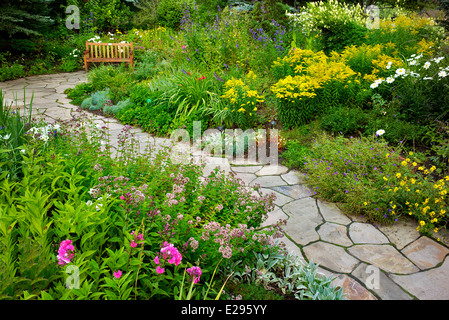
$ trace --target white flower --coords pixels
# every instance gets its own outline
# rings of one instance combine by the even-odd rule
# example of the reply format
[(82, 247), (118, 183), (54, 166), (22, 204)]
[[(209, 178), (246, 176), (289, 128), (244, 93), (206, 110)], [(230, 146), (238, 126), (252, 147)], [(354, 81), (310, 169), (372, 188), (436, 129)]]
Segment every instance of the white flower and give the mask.
[(390, 69), (392, 64), (392, 63), (393, 62), (389, 61), (386, 67), (386, 69)]
[(424, 77), (423, 80), (433, 80), (433, 77)]
[(396, 80), (392, 77), (387, 77), (386, 81), (387, 83), (391, 83), (395, 81)]
[(442, 60), (445, 58), (444, 57), (437, 57), (439, 58), (434, 58), (434, 60), (437, 64), (438, 63)]
[(400, 68), (396, 70), (396, 74), (399, 75), (404, 75), (405, 73), (405, 69), (404, 68)]
[(376, 132), (376, 136), (382, 136), (385, 132), (385, 130), (381, 129), (377, 131)]
[(375, 82), (371, 84), (370, 87), (372, 89), (374, 89), (378, 87), (378, 83)]
[(11, 135), (9, 134), (6, 135), (2, 137), (1, 135), (0, 138), (1, 136), (4, 140), (8, 140), (9, 139)]
[(417, 61), (415, 60), (411, 60), (409, 64), (410, 65), (417, 65)]
[(439, 72), (438, 75), (440, 78), (446, 77), (447, 75), (446, 71), (443, 70)]
[(45, 134), (41, 136), (41, 140), (44, 140), (42, 141), (47, 142), (49, 138), (48, 135)]
[(431, 63), (429, 61), (425, 63), (423, 67), (426, 69), (428, 69), (430, 67)]

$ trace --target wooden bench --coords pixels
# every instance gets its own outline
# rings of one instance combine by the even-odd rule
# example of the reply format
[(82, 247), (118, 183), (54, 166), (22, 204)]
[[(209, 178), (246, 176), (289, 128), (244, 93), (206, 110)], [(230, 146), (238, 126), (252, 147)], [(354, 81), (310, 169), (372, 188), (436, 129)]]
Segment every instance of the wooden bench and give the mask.
[(94, 43), (86, 41), (86, 49), (84, 52), (84, 68), (87, 72), (89, 63), (98, 62), (127, 62), (133, 68), (133, 43)]

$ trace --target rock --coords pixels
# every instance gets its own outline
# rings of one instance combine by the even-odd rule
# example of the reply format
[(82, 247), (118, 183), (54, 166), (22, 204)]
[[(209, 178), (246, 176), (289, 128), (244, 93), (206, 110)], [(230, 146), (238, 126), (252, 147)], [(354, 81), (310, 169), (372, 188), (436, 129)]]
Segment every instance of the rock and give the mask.
[(355, 222), (350, 225), (349, 230), (349, 235), (352, 241), (357, 244), (367, 243), (376, 244), (389, 243), (388, 238), (372, 225), (365, 223)]
[(449, 259), (445, 259), (444, 263), (440, 267), (408, 275), (390, 275), (390, 278), (405, 290), (420, 300), (449, 300)]
[(261, 188), (261, 192), (267, 194), (274, 193), (276, 196), (275, 204), (282, 207), (284, 205), (289, 202), (293, 201), (293, 199), (277, 192), (271, 189), (267, 188)]
[(301, 183), (300, 175), (302, 175), (302, 173), (293, 170), (289, 172), (281, 175), (281, 178), (285, 181), (290, 185), (293, 185)]
[(341, 225), (329, 222), (327, 222), (319, 227), (318, 232), (321, 238), (321, 240), (343, 246), (350, 246), (354, 244), (352, 242), (347, 235), (347, 230), (346, 226)]
[(277, 207), (272, 211), (268, 212), (268, 218), (260, 225), (263, 227), (268, 226), (274, 224), (280, 219), (288, 219), (288, 216), (283, 212), (281, 208)]
[(280, 175), (284, 174), (288, 172), (288, 168), (284, 166), (280, 165), (267, 165), (257, 172), (256, 173), (257, 176), (265, 176)]
[(239, 178), (248, 185), (254, 180), (257, 178), (255, 174), (249, 173), (237, 173), (235, 177), (238, 178)]
[(231, 170), (238, 173), (255, 173), (261, 169), (263, 167), (261, 166), (233, 166), (232, 165)]
[(305, 255), (307, 259), (322, 266), (340, 273), (350, 273), (360, 261), (350, 255), (341, 247), (332, 244), (319, 241), (315, 243), (304, 246), (303, 249)]
[(311, 191), (305, 186), (301, 185), (291, 185), (293, 186), (287, 185), (283, 185), (279, 186), (276, 186), (272, 188), (274, 190), (285, 195), (290, 197), (294, 199), (299, 199), (309, 197), (313, 195)]
[(287, 225), (283, 228), (290, 238), (298, 244), (305, 245), (314, 241), (319, 240), (319, 236), (315, 229), (319, 225), (323, 222), (322, 218), (319, 214), (316, 205), (315, 200), (311, 198), (306, 198), (304, 199), (296, 200), (283, 206), (283, 211), (290, 217), (287, 221)]
[(366, 245), (356, 245), (347, 249), (354, 256), (363, 261), (371, 264), (387, 272), (402, 274), (408, 274), (413, 273), (419, 271), (419, 268), (417, 267), (406, 258), (396, 249), (391, 245), (377, 245), (370, 244)]
[(371, 290), (378, 296), (383, 300), (410, 300), (413, 298), (406, 293), (393, 281), (384, 273), (378, 268), (374, 266), (362, 263), (352, 272), (352, 275), (358, 279), (364, 284), (367, 289)]
[(317, 201), (317, 205), (321, 214), (324, 218), (326, 221), (340, 224), (347, 225), (351, 223), (351, 219), (341, 212), (341, 210), (334, 203), (330, 203), (319, 199)]
[(419, 267), (419, 268), (424, 269), (432, 268), (441, 263), (449, 252), (449, 249), (439, 244), (433, 240), (427, 237), (423, 236), (403, 249), (402, 252), (405, 255)]
[(344, 297), (347, 300), (377, 300), (377, 298), (370, 292), (360, 284), (360, 283), (348, 276), (343, 274), (340, 274), (333, 280), (332, 285), (339, 287), (343, 289)]
[(416, 230), (417, 224), (416, 220), (410, 219), (405, 217), (401, 217), (398, 221), (390, 225), (382, 225), (377, 228), (384, 233), (390, 241), (392, 243), (396, 246), (396, 248), (400, 250), (410, 243), (414, 241), (420, 237), (420, 233)]
[(286, 185), (288, 184), (283, 180), (282, 180), (280, 176), (261, 176), (263, 177), (258, 177), (251, 182), (250, 185), (253, 185), (258, 184), (262, 187), (270, 187)]

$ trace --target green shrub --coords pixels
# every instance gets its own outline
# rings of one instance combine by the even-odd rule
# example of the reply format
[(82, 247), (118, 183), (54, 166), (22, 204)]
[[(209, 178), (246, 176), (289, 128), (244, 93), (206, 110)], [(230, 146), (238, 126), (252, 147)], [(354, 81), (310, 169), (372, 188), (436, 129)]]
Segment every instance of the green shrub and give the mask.
[(2, 64), (0, 68), (0, 81), (12, 80), (13, 79), (20, 78), (25, 76), (25, 67), (22, 65), (18, 63), (15, 62), (10, 65), (6, 65)]
[(7, 178), (12, 181), (20, 180), (23, 175), (22, 170), (22, 159), (24, 147), (26, 143), (26, 134), (31, 125), (31, 121), (32, 101), (28, 107), (26, 106), (24, 101), (24, 107), (29, 108), (27, 115), (26, 111), (12, 110), (12, 106), (7, 104), (4, 100), (4, 96), (2, 91), (0, 91), (0, 180)]
[(174, 29), (178, 29), (180, 25), (181, 20), (184, 14), (185, 7), (184, 4), (187, 3), (191, 5), (190, 1), (187, 2), (179, 0), (161, 0), (158, 5), (157, 10), (157, 18), (160, 25)]
[(281, 154), (284, 159), (282, 163), (286, 166), (290, 168), (294, 168), (299, 169), (303, 168), (305, 162), (307, 158), (311, 154), (311, 150), (300, 142), (296, 140), (287, 140), (285, 147), (285, 151)]
[(130, 99), (125, 99), (127, 100), (119, 101), (116, 105), (112, 104), (112, 100), (109, 104), (107, 102), (104, 106), (103, 111), (105, 114), (110, 114), (115, 115), (125, 108), (132, 106)]
[(68, 98), (74, 100), (71, 102), (75, 105), (81, 105), (84, 99), (88, 97), (94, 92), (94, 88), (91, 82), (86, 82), (88, 83), (81, 83), (77, 85), (73, 88), (69, 88), (64, 91), (67, 95)]
[(326, 113), (321, 119), (321, 128), (329, 132), (334, 133), (338, 133), (346, 135), (360, 131), (363, 127), (366, 121), (366, 116), (362, 109), (356, 108), (351, 108), (341, 106), (343, 107), (338, 107), (330, 108)]
[(106, 101), (110, 100), (109, 95), (109, 90), (105, 90), (103, 91), (99, 91), (95, 92), (91, 95), (92, 96), (85, 98), (81, 104), (81, 108), (85, 109), (94, 110), (102, 110), (106, 102)]
[[(400, 149), (396, 150), (386, 144), (381, 131), (377, 137), (347, 139), (341, 136), (334, 138), (323, 136), (318, 139), (313, 149), (313, 155), (308, 157), (304, 168), (307, 172), (306, 179), (311, 188), (315, 189), (319, 196), (333, 202), (340, 202), (348, 213), (356, 215), (363, 215), (373, 222), (380, 223), (390, 223), (399, 219), (401, 215), (409, 215), (415, 217), (420, 223), (420, 229), (423, 233), (427, 233), (446, 224), (446, 219), (444, 215), (437, 216), (437, 212), (444, 213), (447, 205), (447, 193), (443, 179), (433, 179), (429, 174), (437, 170), (436, 166), (429, 169), (419, 164), (419, 160), (411, 153), (405, 158), (401, 156)], [(428, 204), (429, 208), (422, 211)]]

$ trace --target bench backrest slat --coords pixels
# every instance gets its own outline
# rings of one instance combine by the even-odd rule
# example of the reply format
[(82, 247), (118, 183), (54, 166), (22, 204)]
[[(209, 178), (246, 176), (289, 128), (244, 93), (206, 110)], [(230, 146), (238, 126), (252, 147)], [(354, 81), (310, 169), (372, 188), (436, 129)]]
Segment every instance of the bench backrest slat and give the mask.
[(85, 62), (85, 68), (87, 71), (89, 62), (112, 61), (122, 60), (129, 63), (132, 68), (133, 64), (133, 42), (129, 43), (91, 43), (86, 41)]
[(90, 53), (90, 58), (104, 58), (109, 59), (114, 58), (125, 59), (129, 59), (131, 55), (131, 44), (125, 43), (127, 44), (117, 43), (86, 43), (86, 48)]

